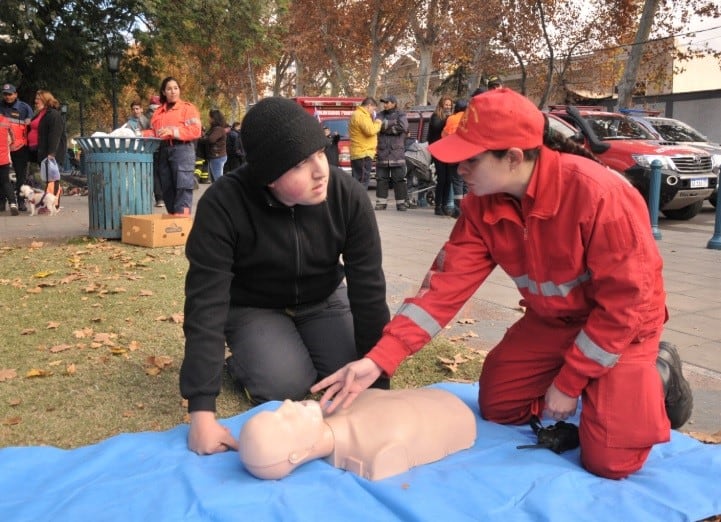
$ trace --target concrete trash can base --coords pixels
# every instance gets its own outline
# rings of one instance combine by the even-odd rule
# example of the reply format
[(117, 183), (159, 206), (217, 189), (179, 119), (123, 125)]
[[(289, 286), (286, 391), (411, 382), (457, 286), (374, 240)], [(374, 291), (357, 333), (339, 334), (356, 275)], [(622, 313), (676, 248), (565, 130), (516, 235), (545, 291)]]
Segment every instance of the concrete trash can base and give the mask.
[(158, 148), (161, 140), (154, 138), (123, 138), (108, 136), (102, 137), (84, 137), (76, 138), (84, 153), (83, 165), (88, 185), (89, 236), (110, 239), (120, 239), (122, 235), (122, 215), (152, 214), (154, 201), (153, 188), (153, 154)]

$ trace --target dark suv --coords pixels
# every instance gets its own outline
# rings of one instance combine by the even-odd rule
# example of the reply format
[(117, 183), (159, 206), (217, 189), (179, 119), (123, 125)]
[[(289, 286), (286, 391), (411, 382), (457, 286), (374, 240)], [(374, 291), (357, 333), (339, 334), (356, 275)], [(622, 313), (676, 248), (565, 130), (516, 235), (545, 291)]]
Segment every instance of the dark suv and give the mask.
[(647, 201), (649, 197), (652, 161), (659, 160), (661, 164), (660, 210), (670, 219), (688, 220), (700, 213), (703, 203), (717, 187), (718, 177), (714, 171), (712, 157), (708, 152), (694, 147), (663, 143), (636, 121), (622, 114), (609, 112), (597, 107), (551, 106), (549, 112), (571, 124), (583, 134), (585, 146), (590, 150), (607, 166), (621, 173), (637, 188)]

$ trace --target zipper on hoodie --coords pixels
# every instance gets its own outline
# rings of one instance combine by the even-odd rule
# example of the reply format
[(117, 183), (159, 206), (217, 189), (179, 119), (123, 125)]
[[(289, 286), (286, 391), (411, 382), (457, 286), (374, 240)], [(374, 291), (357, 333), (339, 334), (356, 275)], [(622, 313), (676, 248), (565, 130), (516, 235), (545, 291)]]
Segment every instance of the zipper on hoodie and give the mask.
[(296, 265), (296, 275), (294, 284), (295, 296), (295, 303), (296, 305), (300, 303), (300, 291), (298, 283), (301, 273), (301, 263), (300, 258), (301, 254), (298, 230), (297, 229), (297, 223), (295, 219), (295, 215), (293, 206), (290, 209), (291, 220), (293, 224), (293, 231), (295, 243)]

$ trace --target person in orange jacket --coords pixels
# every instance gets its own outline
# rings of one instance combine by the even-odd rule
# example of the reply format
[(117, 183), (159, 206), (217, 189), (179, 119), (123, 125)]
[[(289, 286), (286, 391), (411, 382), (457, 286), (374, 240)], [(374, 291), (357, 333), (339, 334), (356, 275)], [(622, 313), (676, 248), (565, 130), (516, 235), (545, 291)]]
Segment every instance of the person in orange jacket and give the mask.
[(406, 299), (373, 348), (362, 359), (350, 363), (313, 386), (312, 393), (327, 389), (321, 400), (328, 411), (348, 406), (361, 391), (381, 375), (391, 376), (404, 359), (419, 350), (448, 323), (498, 264), (514, 280), (526, 311), (485, 358), (479, 381), (479, 412), (487, 420), (504, 424), (524, 424), (541, 415), (558, 422), (575, 414), (580, 397), (582, 404), (579, 431), (582, 465), (593, 474), (618, 480), (642, 468), (653, 445), (670, 440), (670, 427), (677, 428), (691, 417), (692, 397), (676, 348), (659, 340), (667, 316), (661, 258), (650, 229), (646, 204), (636, 189), (619, 175), (598, 164), (588, 151), (551, 131), (545, 115), (527, 98), (509, 89), (501, 88), (473, 97), (456, 132), (430, 145), (430, 152), (443, 162), (459, 162), (458, 171), (468, 185), (469, 195), (464, 199), (462, 213), (415, 297)]
[[(8, 201), (11, 215), (17, 216), (19, 212), (16, 202), (16, 198), (10, 178), (11, 153), (14, 137), (11, 126), (12, 122), (0, 113), (0, 194), (6, 199), (2, 202)], [(6, 210), (3, 207), (2, 211)]]
[[(446, 207), (446, 214), (454, 218), (458, 218), (460, 214), (461, 202), (467, 192), (467, 188), (463, 179), (458, 173), (458, 163), (449, 163), (447, 166), (447, 174), (450, 178), (453, 191), (453, 206)], [(446, 119), (446, 123), (440, 136), (445, 137), (455, 133), (468, 105), (467, 99), (457, 99), (454, 105), (453, 113)]]
[(199, 111), (192, 103), (180, 99), (180, 89), (178, 81), (172, 77), (166, 77), (161, 84), (160, 107), (153, 113), (150, 124), (150, 130), (143, 131), (144, 136), (159, 137), (162, 141), (159, 151), (158, 171), (164, 200), (167, 211), (172, 214), (190, 215), (193, 197), (195, 160), (196, 160), (195, 143), (202, 133)]

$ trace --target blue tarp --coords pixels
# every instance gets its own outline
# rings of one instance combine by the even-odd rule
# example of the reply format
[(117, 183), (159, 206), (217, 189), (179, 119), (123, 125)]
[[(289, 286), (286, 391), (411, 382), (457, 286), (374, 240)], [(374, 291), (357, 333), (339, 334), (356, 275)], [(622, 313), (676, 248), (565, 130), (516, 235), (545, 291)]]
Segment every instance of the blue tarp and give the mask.
[[(0, 516), (3, 521), (115, 521), (270, 520), (381, 521), (444, 520), (525, 521), (556, 520), (698, 520), (721, 512), (721, 446), (704, 444), (675, 431), (670, 442), (654, 447), (644, 468), (626, 480), (616, 481), (599, 478), (581, 469), (578, 450), (558, 455), (545, 449), (519, 450), (515, 446), (535, 441), (530, 427), (508, 427), (479, 420), (475, 447), (382, 481), (371, 482), (317, 460), (303, 466), (281, 481), (258, 481), (244, 470), (235, 452), (199, 457), (186, 449), (187, 424), (164, 432), (122, 434), (90, 446), (67, 450), (50, 447), (13, 447), (0, 450)], [(477, 413), (477, 385), (451, 383), (437, 385), (459, 396)], [(261, 409), (276, 408), (279, 403), (270, 403), (223, 421), (235, 434), (250, 416)]]

